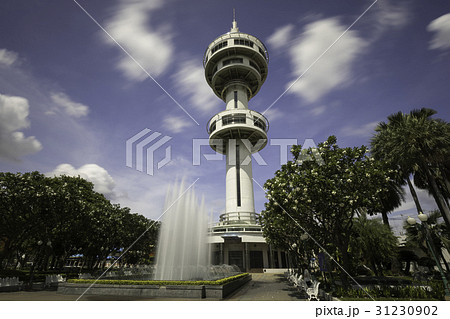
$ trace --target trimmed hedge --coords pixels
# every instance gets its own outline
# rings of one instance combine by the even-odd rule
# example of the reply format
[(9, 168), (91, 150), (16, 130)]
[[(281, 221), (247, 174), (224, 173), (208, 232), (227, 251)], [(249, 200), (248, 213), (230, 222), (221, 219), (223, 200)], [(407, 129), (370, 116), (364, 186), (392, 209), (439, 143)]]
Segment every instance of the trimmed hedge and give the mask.
[(348, 289), (341, 287), (337, 287), (336, 291), (332, 294), (342, 300), (359, 300), (370, 299), (365, 292), (367, 292), (377, 300), (445, 300), (445, 294), (442, 282), (436, 281), (430, 281), (424, 286), (383, 286), (360, 289)]
[(156, 285), (160, 286), (179, 285), (223, 285), (229, 282), (245, 277), (249, 275), (247, 272), (240, 274), (213, 281), (201, 280), (203, 281), (187, 281), (165, 280), (145, 280), (141, 281), (135, 280), (106, 280), (84, 279), (70, 279), (66, 281), (69, 283), (92, 284), (94, 283), (98, 284), (117, 285)]

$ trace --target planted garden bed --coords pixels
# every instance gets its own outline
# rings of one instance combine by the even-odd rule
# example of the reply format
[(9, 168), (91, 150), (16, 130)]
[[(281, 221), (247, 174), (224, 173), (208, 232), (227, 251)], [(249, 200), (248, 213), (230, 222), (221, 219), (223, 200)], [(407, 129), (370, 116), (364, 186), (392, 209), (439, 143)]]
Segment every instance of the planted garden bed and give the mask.
[(194, 298), (198, 299), (203, 298), (222, 299), (246, 283), (251, 280), (251, 275), (247, 273), (241, 274), (213, 281), (183, 281), (149, 280), (138, 281), (134, 280), (102, 280), (80, 279), (72, 279), (65, 283), (61, 283), (58, 288), (58, 292), (63, 294), (88, 295), (130, 296), (139, 297), (185, 298)]

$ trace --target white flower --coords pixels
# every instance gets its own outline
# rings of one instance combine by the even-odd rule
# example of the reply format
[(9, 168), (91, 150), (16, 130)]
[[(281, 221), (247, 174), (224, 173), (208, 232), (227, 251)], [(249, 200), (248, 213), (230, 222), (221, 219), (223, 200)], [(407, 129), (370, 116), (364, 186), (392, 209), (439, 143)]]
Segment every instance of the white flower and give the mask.
[(332, 191), (332, 195), (336, 195), (336, 191)]
[(353, 181), (351, 179), (347, 179), (347, 182), (350, 183)]

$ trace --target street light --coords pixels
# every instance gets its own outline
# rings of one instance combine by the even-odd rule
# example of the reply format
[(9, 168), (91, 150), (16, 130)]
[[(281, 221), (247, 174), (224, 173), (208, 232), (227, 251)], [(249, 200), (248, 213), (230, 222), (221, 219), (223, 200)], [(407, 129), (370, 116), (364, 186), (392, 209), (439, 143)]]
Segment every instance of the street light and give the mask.
[[(421, 222), (420, 230), (422, 231), (425, 236), (425, 238), (428, 248), (432, 254), (434, 260), (438, 268), (441, 275), (444, 286), (445, 294), (445, 299), (450, 300), (449, 284), (446, 277), (436, 253), (431, 236), (430, 236), (428, 227), (429, 227), (427, 223), (428, 217), (427, 215), (420, 212), (418, 216)], [(416, 225), (416, 220), (411, 217), (407, 217), (407, 223), (412, 226)]]
[[(291, 250), (288, 250), (289, 260), (290, 265), (292, 263), (293, 268), (291, 269), (294, 269), (297, 264), (297, 253), (298, 255), (297, 245), (296, 243), (292, 243), (290, 246)], [(292, 257), (290, 252), (292, 249), (293, 255)], [(293, 258), (294, 260), (291, 259)]]

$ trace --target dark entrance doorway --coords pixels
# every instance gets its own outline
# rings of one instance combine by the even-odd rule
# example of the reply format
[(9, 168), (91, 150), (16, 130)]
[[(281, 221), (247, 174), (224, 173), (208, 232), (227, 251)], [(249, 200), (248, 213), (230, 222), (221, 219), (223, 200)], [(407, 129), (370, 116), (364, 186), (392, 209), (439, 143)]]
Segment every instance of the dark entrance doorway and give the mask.
[(230, 265), (237, 265), (241, 271), (244, 271), (243, 262), (243, 252), (241, 251), (229, 251), (228, 258), (229, 256), (228, 260)]
[(250, 268), (263, 268), (263, 252), (261, 251), (250, 251)]

